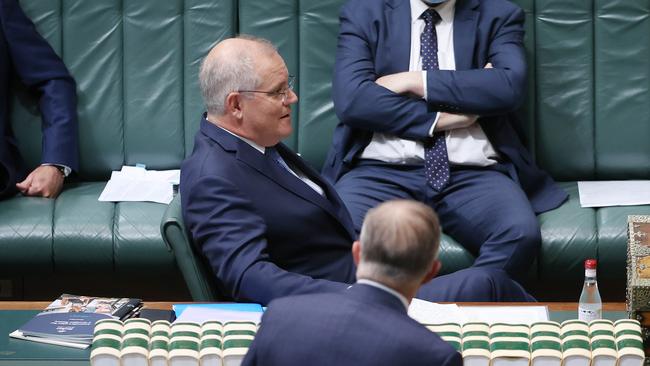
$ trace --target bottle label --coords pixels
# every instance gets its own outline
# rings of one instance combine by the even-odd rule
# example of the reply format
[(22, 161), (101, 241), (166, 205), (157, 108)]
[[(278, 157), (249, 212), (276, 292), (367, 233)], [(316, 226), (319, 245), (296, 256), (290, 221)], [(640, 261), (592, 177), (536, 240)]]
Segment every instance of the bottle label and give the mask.
[(591, 309), (582, 307), (578, 307), (578, 319), (587, 322), (597, 319), (601, 319), (601, 313), (600, 308), (596, 309)]
[(585, 269), (585, 277), (596, 277), (596, 269)]

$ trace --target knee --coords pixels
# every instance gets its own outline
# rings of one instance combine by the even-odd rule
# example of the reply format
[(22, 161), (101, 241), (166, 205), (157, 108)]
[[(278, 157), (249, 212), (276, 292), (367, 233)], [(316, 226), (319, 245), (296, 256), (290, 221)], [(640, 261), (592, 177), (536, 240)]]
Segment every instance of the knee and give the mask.
[(473, 268), (476, 272), (473, 277), (476, 280), (474, 284), (475, 290), (482, 293), (482, 297), (489, 299), (488, 301), (506, 301), (523, 302), (534, 301), (534, 298), (523, 289), (519, 284), (512, 280), (505, 270), (494, 268), (484, 268)]
[(535, 216), (531, 218), (520, 217), (512, 220), (500, 235), (502, 235), (508, 241), (514, 242), (518, 245), (532, 249), (538, 249), (541, 243), (541, 232), (539, 224)]

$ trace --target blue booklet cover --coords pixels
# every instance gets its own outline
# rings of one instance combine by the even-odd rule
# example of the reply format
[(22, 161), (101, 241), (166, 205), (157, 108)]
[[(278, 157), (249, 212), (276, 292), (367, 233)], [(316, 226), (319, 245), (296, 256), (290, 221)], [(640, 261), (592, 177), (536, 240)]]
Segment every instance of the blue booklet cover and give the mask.
[(68, 340), (83, 343), (90, 343), (92, 340), (95, 323), (99, 320), (113, 317), (107, 314), (79, 312), (77, 313), (40, 313), (18, 329), (25, 336), (48, 337), (63, 340)]
[(128, 316), (141, 305), (141, 299), (123, 298), (110, 298), (83, 296), (63, 294), (46, 308), (18, 329), (10, 334), (11, 337), (30, 340), (45, 343), (49, 343), (77, 347), (81, 345), (86, 348), (92, 341), (95, 323), (99, 320), (109, 318), (121, 319)]

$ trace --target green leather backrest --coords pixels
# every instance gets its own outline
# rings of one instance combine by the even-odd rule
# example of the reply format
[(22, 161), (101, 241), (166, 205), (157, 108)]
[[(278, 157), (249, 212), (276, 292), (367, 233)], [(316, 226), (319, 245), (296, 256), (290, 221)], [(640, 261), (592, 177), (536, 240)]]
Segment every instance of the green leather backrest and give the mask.
[(529, 118), (525, 123), (529, 145), (534, 152), (538, 162), (558, 180), (569, 180), (650, 178), (650, 72), (650, 43), (647, 38), (650, 33), (650, 3), (646, 0), (515, 0), (527, 13), (526, 44), (529, 61), (529, 91), (524, 114)]
[[(165, 169), (178, 168), (183, 158), (189, 153), (203, 108), (198, 87), (197, 74), (201, 59), (216, 41), (234, 35), (236, 22), (234, 2), (205, 0), (21, 0), (21, 4), (26, 13), (37, 24), (37, 28), (62, 58), (77, 81), (80, 145), (80, 176), (87, 180), (105, 179), (124, 164), (144, 163), (150, 169)], [(37, 164), (40, 156), (40, 120), (31, 104), (18, 97), (12, 115), (12, 122), (24, 154), (31, 165)]]
[[(238, 33), (249, 33), (267, 38), (277, 45), (291, 73), (298, 76), (297, 90), (300, 100), (294, 111), (294, 133), (286, 142), (315, 166), (320, 167), (331, 142), (331, 136), (337, 121), (331, 99), (331, 79), (338, 28), (338, 11), (344, 0), (21, 0), (24, 9), (66, 63), (78, 82), (81, 150), (81, 174), (84, 179), (104, 179), (123, 164), (145, 163), (150, 168), (175, 168), (190, 153), (194, 134), (203, 109), (196, 78), (199, 62), (215, 42)], [(526, 12), (526, 44), (529, 67), (528, 99), (521, 111), (524, 138), (539, 164), (559, 180), (650, 178), (650, 21), (650, 1), (644, 0), (515, 0)], [(40, 153), (40, 122), (34, 107), (19, 96), (12, 114), (13, 124), (28, 161), (35, 165)]]

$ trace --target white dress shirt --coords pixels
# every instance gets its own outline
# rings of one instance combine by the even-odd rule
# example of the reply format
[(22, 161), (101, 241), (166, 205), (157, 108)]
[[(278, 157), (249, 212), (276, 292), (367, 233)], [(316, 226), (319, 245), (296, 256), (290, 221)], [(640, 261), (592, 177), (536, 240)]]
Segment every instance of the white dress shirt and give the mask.
[[(299, 179), (320, 195), (324, 197), (324, 190), (317, 184), (310, 179), (301, 171), (295, 167), (290, 167), (284, 160), (280, 155), (280, 163), (286, 170)], [(265, 154), (266, 148), (258, 144), (251, 140), (238, 135), (220, 126), (218, 127), (245, 142), (258, 151), (262, 154)]]
[[(478, 122), (466, 128), (448, 130), (445, 135), (449, 164), (454, 165), (488, 166), (496, 163), (498, 156)], [(424, 161), (424, 147), (421, 142), (403, 139), (396, 136), (380, 133), (374, 133), (370, 144), (366, 147), (361, 155), (361, 159), (373, 159), (393, 163), (420, 163)], [(444, 70), (455, 70), (455, 60), (453, 36), (453, 23), (455, 8), (455, 0), (450, 0), (434, 7), (442, 19), (435, 27), (437, 36), (439, 69)], [(411, 16), (411, 41), (409, 71), (415, 71), (422, 70), (422, 60), (420, 54), (420, 37), (425, 25), (425, 21), (419, 17), (429, 7), (420, 0), (410, 0)], [(424, 99), (426, 99), (427, 87), (426, 71), (423, 72)], [(430, 129), (430, 135), (432, 135), (439, 116), (438, 114)]]

